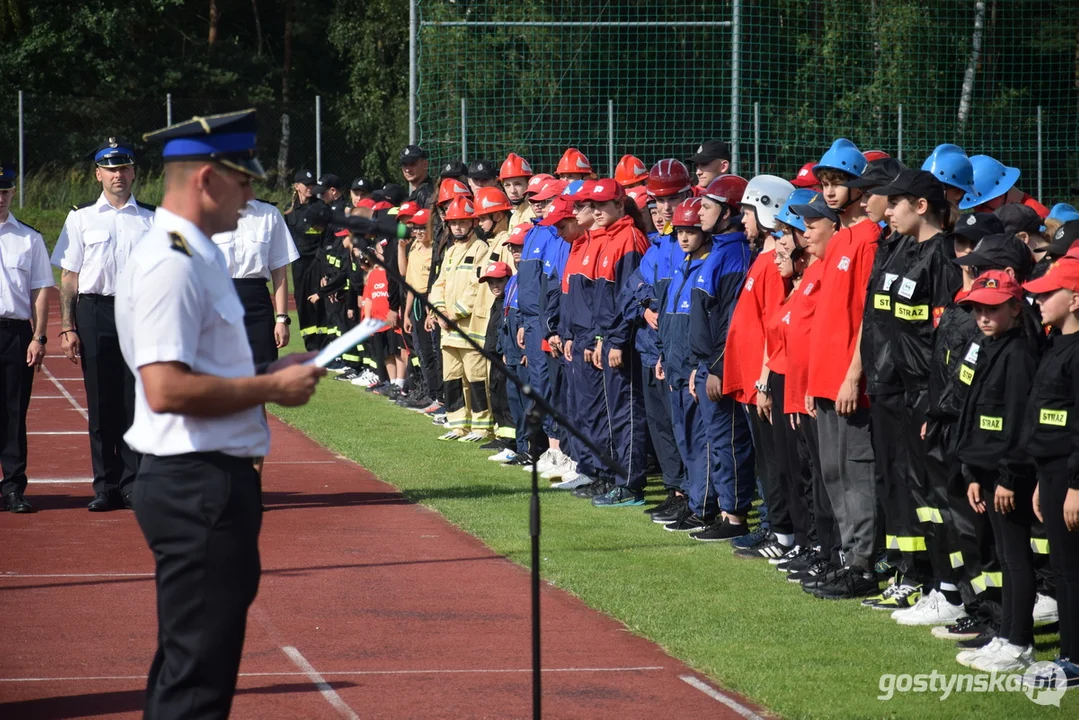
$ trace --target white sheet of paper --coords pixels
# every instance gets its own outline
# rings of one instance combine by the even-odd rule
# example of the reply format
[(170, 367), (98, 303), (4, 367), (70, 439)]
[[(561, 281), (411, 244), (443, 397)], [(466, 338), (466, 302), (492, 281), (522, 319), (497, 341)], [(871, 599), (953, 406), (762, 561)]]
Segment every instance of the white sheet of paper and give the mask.
[(346, 352), (373, 335), (386, 325), (385, 321), (368, 318), (329, 344), (313, 359), (308, 363), (321, 367), (325, 367)]

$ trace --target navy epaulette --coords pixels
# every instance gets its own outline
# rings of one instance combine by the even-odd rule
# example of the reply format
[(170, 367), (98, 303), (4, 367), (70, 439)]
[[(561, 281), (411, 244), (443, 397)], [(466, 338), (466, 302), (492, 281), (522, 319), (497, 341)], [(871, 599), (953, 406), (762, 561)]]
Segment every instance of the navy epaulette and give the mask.
[(18, 222), (27, 228), (35, 232), (44, 237), (40, 230), (28, 224), (20, 219)]
[(136, 200), (136, 205), (141, 208), (150, 212), (156, 212), (157, 206), (139, 201)]
[(72, 210), (76, 211), (90, 207), (96, 204), (96, 201), (91, 201), (78, 205), (73, 205)]
[(276, 207), (276, 203), (269, 200), (264, 199), (260, 198), (256, 198), (257, 201), (263, 203)]
[(180, 252), (190, 257), (192, 254), (184, 238), (179, 233), (173, 232), (169, 232), (168, 235), (170, 241), (170, 245), (173, 250)]

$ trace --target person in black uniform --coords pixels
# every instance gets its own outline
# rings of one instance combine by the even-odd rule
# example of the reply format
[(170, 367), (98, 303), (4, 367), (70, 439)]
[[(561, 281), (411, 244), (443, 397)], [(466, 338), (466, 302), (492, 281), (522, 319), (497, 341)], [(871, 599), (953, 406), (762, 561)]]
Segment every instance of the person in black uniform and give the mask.
[(343, 189), (343, 183), (337, 175), (327, 173), (320, 176), (317, 183), (312, 189), (312, 193), (320, 200), (328, 205), (333, 213), (343, 213), (346, 207), (351, 204), (346, 198)]
[(434, 186), (428, 174), (428, 153), (417, 145), (409, 145), (402, 152), (400, 156), (400, 163), (403, 176), (409, 185), (409, 194), (407, 199), (416, 203), (422, 208), (431, 209), (434, 192)]
[(122, 438), (134, 419), (134, 375), (124, 365), (116, 332), (114, 308), (116, 282), (133, 250), (152, 226), (155, 207), (137, 201), (131, 190), (135, 178), (134, 155), (131, 143), (111, 137), (92, 152), (96, 179), (103, 185), (99, 199), (71, 209), (53, 251), (52, 263), (62, 269), (60, 296), (61, 326), (61, 351), (74, 363), (81, 361), (86, 391), (94, 496), (87, 509), (96, 512), (132, 507), (131, 493), (139, 459)]
[(33, 228), (17, 220), (10, 211), (17, 174), (13, 164), (0, 162), (0, 274), (0, 286), (5, 290), (0, 296), (0, 463), (3, 473), (0, 489), (7, 510), (13, 513), (33, 513), (33, 506), (25, 499), (27, 455), (26, 419), (35, 369), (39, 370), (45, 354), (48, 294), (42, 290), (55, 285), (42, 235)]
[(256, 368), (247, 339), (242, 306), (225, 263), (209, 236), (236, 229), (240, 210), (252, 197), (251, 180), (265, 175), (254, 154), (256, 118), (253, 110), (198, 118), (145, 135), (145, 140), (164, 143), (165, 192), (152, 228), (132, 254), (116, 288), (116, 323), (124, 359), (136, 376), (136, 418), (124, 439), (143, 456), (134, 488), (134, 513), (155, 560), (158, 647), (149, 671), (144, 718), (151, 720), (228, 718), (243, 648), (248, 609), (257, 592), (261, 572), (258, 545), (262, 511), (253, 459), (269, 452), (269, 433), (262, 404), (301, 405), (307, 402), (324, 370), (306, 363), (314, 354), (290, 355), (267, 367)]
[(307, 212), (317, 199), (313, 192), (315, 185), (314, 173), (307, 169), (300, 169), (295, 174), (293, 187), (294, 193), (292, 201), (283, 214), (299, 255), (292, 265), (294, 296), (300, 332), (307, 350), (315, 350), (320, 347), (317, 337), (318, 333), (317, 310), (307, 301), (312, 289), (304, 284), (321, 238), (321, 231), (309, 222)]

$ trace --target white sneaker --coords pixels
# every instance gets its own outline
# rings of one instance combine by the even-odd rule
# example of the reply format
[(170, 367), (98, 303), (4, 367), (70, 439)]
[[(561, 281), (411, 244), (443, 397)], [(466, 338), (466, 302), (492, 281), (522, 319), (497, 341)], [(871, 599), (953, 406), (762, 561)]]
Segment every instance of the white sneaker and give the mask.
[[(538, 473), (543, 473), (551, 469), (558, 464), (555, 454), (559, 451), (551, 449), (547, 449), (539, 458), (536, 464)], [(524, 468), (526, 472), (531, 472), (531, 465)]]
[(561, 479), (566, 475), (576, 470), (576, 463), (571, 460), (567, 457), (563, 455), (564, 461), (546, 472), (541, 474), (541, 478), (549, 480)]
[(1044, 625), (1058, 622), (1059, 617), (1057, 601), (1050, 597), (1039, 593), (1036, 597), (1036, 602), (1033, 609), (1033, 617), (1034, 625)]
[(574, 470), (562, 476), (561, 482), (552, 484), (551, 488), (562, 489), (574, 489), (591, 483), (593, 479), (585, 475)]
[(487, 458), (490, 461), (501, 463), (507, 463), (512, 461), (517, 458), (517, 453), (507, 447), (500, 452)]
[(438, 440), (449, 441), (459, 440), (462, 436), (457, 430), (452, 430), (447, 432), (443, 435), (438, 438)]
[(971, 663), (978, 659), (982, 654), (989, 655), (994, 654), (1006, 641), (1000, 637), (995, 637), (986, 645), (981, 648), (961, 651), (956, 657), (956, 661), (961, 665), (965, 667), (972, 667)]
[(1000, 645), (993, 653), (983, 653), (973, 660), (969, 668), (983, 672), (1013, 673), (1023, 672), (1034, 663), (1034, 645), (1020, 646), (1005, 642)]
[(956, 622), (967, 615), (962, 605), (953, 605), (947, 601), (943, 595), (936, 590), (932, 590), (928, 595), (923, 595), (913, 607), (894, 611), (891, 616), (901, 625), (914, 626), (948, 625)]

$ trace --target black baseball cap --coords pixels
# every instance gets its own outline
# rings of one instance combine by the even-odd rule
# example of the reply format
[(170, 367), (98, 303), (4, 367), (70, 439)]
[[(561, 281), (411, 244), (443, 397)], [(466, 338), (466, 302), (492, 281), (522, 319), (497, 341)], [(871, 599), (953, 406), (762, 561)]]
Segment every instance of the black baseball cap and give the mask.
[(382, 189), (382, 194), (386, 200), (397, 206), (406, 200), (408, 196), (408, 192), (401, 185), (393, 183), (387, 183)]
[(790, 205), (790, 210), (797, 215), (801, 216), (804, 220), (808, 220), (820, 218), (826, 218), (835, 223), (839, 223), (839, 218), (837, 212), (828, 206), (823, 196), (819, 192), (811, 198), (810, 203)]
[(710, 139), (703, 142), (698, 148), (696, 154), (686, 160), (689, 162), (700, 165), (709, 163), (717, 159), (722, 159), (731, 160), (731, 154), (728, 142), (714, 139)]
[(1001, 233), (984, 236), (977, 244), (972, 252), (954, 261), (961, 266), (976, 266), (980, 272), (990, 269), (1001, 269), (1011, 267), (1020, 279), (1026, 279), (1034, 263), (1033, 256), (1026, 244), (1013, 233)]
[(409, 145), (401, 152), (400, 159), (400, 165), (409, 165), (417, 162), (422, 159), (426, 159), (428, 155), (426, 151), (417, 145)]
[(374, 184), (365, 176), (360, 176), (353, 180), (350, 189), (354, 191), (366, 192), (369, 193), (373, 191)]
[(949, 235), (954, 236), (958, 235), (972, 243), (976, 243), (987, 236), (1007, 233), (1005, 226), (997, 216), (989, 211), (982, 213), (973, 213), (961, 216)]
[(1010, 203), (1000, 207), (993, 212), (1002, 222), (1007, 232), (1016, 233), (1022, 232), (1033, 233), (1045, 233), (1045, 225), (1041, 218), (1035, 210), (1023, 204)]
[(884, 186), (888, 184), (907, 168), (904, 164), (895, 158), (887, 157), (868, 162), (861, 176), (851, 178), (842, 184), (847, 188), (858, 189), (865, 189)]
[(1072, 220), (1061, 225), (1053, 234), (1047, 250), (1048, 255), (1054, 258), (1058, 258), (1067, 254), (1070, 249), (1079, 239), (1079, 220)]
[(312, 185), (316, 183), (314, 173), (308, 169), (298, 169), (294, 176), (294, 183), (298, 183), (306, 185)]
[(941, 208), (948, 206), (943, 187), (939, 181), (929, 172), (909, 168), (902, 171), (886, 185), (875, 188), (870, 191), (871, 194), (888, 196), (907, 195), (925, 199), (934, 207)]
[(442, 166), (440, 174), (440, 178), (451, 178), (458, 179), (463, 181), (467, 179), (469, 172), (468, 167), (461, 161), (449, 161)]
[(491, 162), (487, 160), (476, 160), (469, 164), (467, 175), (469, 179), (478, 180), (492, 180), (496, 178), (496, 166)]

